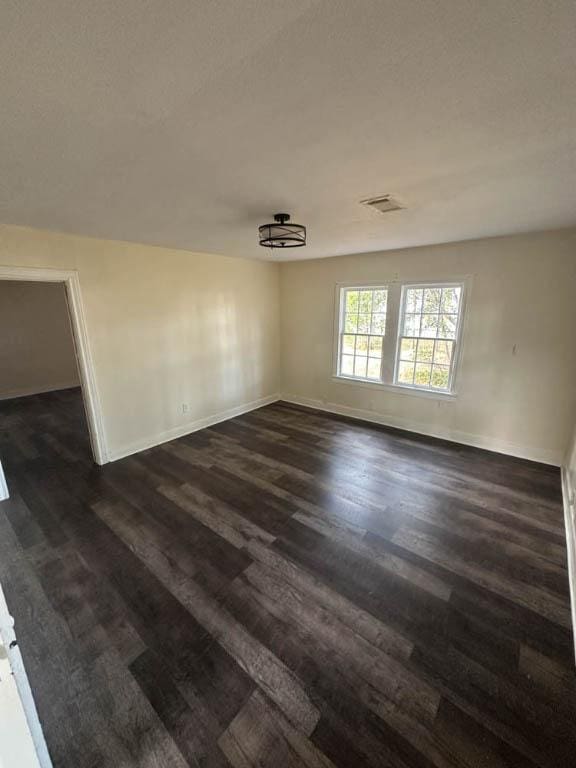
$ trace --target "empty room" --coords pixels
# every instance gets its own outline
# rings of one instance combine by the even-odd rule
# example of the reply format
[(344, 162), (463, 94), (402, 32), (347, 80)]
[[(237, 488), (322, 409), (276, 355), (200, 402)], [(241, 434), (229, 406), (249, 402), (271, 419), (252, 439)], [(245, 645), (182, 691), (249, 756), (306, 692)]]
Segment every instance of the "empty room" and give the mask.
[(570, 0), (358, 0), (158, 0), (105, 3), (20, 0), (0, 7), (0, 763), (9, 768), (562, 768), (576, 760), (576, 5)]

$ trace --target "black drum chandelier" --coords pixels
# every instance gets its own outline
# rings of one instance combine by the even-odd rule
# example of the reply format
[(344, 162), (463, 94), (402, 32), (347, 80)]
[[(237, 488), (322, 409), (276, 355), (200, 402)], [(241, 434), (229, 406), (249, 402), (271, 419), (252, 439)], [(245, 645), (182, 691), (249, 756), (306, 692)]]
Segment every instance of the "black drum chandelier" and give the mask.
[(286, 248), (301, 247), (306, 245), (306, 227), (300, 224), (290, 223), (290, 215), (285, 213), (278, 213), (274, 215), (274, 223), (261, 225), (259, 228), (259, 245), (271, 248)]

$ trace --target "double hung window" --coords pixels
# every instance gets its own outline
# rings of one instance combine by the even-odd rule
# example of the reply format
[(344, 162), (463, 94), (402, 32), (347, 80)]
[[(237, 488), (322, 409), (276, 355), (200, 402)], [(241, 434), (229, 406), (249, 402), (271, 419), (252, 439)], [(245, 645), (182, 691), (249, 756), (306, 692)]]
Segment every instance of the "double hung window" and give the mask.
[(449, 394), (453, 392), (459, 350), (464, 302), (464, 282), (426, 284), (402, 283), (368, 286), (342, 286), (339, 291), (338, 335), (337, 346), (337, 377)]

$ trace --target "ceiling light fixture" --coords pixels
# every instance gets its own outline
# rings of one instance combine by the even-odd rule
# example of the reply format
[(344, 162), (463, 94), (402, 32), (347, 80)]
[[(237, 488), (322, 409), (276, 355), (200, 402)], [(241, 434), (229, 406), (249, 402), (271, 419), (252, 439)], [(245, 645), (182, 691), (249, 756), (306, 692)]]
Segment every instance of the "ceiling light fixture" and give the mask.
[(259, 226), (259, 245), (271, 248), (286, 248), (301, 247), (306, 245), (306, 227), (300, 224), (290, 223), (290, 215), (285, 213), (278, 213), (274, 215), (274, 223), (267, 224)]

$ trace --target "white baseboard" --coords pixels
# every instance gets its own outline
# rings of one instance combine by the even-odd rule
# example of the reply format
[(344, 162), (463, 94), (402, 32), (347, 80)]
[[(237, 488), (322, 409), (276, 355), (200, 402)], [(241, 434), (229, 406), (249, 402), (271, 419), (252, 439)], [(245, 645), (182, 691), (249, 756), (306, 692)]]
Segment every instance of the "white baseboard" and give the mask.
[(23, 388), (8, 391), (0, 393), (0, 401), (5, 400), (29, 396), (67, 389), (80, 387), (80, 382), (77, 378), (75, 381), (55, 384), (41, 387)]
[(570, 479), (570, 474), (567, 468), (562, 466), (562, 491), (565, 521), (569, 583), (571, 603), (573, 632), (574, 634), (575, 658), (576, 662), (576, 521), (575, 517), (576, 511), (574, 493)]
[(561, 452), (550, 450), (538, 452), (516, 444), (455, 430), (430, 429), (428, 425), (369, 410), (359, 409), (334, 403), (287, 394), (282, 394), (281, 400), (294, 404), (348, 417), (420, 434), (426, 436), (450, 441), (478, 448), (560, 467), (564, 456)]
[(280, 400), (280, 394), (274, 394), (218, 413), (208, 417), (189, 422), (158, 434), (135, 442), (118, 450), (109, 452), (109, 461), (115, 461), (128, 456), (178, 438), (257, 409)]

